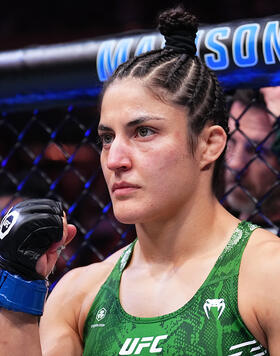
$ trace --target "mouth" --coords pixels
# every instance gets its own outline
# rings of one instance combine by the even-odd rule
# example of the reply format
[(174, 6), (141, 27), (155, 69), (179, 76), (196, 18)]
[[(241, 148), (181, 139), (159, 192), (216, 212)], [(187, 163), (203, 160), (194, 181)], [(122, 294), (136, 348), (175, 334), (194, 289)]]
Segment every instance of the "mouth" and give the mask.
[(112, 193), (115, 194), (120, 195), (127, 194), (139, 189), (140, 187), (139, 185), (133, 184), (126, 182), (121, 182), (119, 183), (114, 183), (111, 190), (112, 190)]

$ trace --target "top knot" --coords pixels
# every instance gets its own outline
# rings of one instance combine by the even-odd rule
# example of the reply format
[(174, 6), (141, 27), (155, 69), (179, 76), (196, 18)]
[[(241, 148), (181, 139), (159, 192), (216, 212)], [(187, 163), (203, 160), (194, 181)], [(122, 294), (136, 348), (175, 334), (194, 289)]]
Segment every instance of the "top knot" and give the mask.
[(184, 53), (193, 56), (195, 55), (196, 51), (195, 39), (198, 28), (198, 22), (196, 17), (190, 13), (185, 10), (182, 6), (178, 6), (178, 7), (166, 10), (159, 15), (159, 23), (158, 28), (160, 32), (165, 38), (165, 48), (173, 50), (176, 53)]

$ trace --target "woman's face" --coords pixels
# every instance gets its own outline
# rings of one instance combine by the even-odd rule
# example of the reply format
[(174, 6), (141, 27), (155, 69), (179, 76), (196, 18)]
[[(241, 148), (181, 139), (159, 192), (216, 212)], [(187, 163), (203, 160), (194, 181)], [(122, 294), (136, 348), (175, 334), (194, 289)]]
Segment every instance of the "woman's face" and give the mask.
[[(228, 145), (227, 156), (227, 163), (231, 170), (226, 170), (226, 191), (235, 188), (228, 196), (227, 199), (228, 203), (232, 208), (247, 214), (252, 213), (255, 208), (255, 203), (246, 191), (252, 195), (255, 199), (259, 200), (270, 190), (277, 180), (277, 176), (270, 167), (279, 170), (279, 164), (276, 156), (271, 150), (271, 146), (275, 138), (274, 135), (269, 135), (273, 130), (273, 126), (266, 111), (260, 108), (253, 106), (246, 110), (246, 106), (237, 100), (231, 107), (231, 113), (232, 117), (229, 121), (229, 125), (232, 135)], [(236, 122), (234, 118), (239, 118), (242, 113), (237, 130), (236, 127)], [(255, 148), (260, 145), (259, 155), (257, 155)], [(239, 177), (241, 187), (236, 185)], [(279, 199), (279, 195), (275, 195), (274, 199)], [(272, 194), (269, 198), (273, 198)]]
[(111, 197), (116, 218), (123, 223), (139, 223), (170, 218), (180, 210), (190, 205), (190, 199), (196, 188), (198, 181), (199, 168), (197, 162), (188, 149), (187, 116), (184, 109), (167, 104), (155, 97), (138, 79), (126, 79), (112, 83), (107, 89), (103, 98), (100, 121), (98, 130), (103, 144), (101, 156), (101, 164)]

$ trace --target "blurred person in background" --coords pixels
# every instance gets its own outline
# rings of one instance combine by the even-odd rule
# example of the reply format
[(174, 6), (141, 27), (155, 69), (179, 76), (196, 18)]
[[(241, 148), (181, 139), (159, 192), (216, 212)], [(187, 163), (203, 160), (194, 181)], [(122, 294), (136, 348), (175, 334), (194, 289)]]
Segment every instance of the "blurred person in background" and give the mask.
[(235, 92), (230, 109), (229, 125), (230, 131), (230, 137), (226, 157), (227, 164), (226, 175), (226, 203), (231, 211), (241, 219), (253, 221), (264, 227), (271, 229), (275, 234), (280, 226), (280, 188), (278, 183), (280, 167), (280, 138), (279, 129), (277, 126), (277, 118), (280, 114), (280, 87), (267, 87), (256, 91), (252, 89), (240, 89)]

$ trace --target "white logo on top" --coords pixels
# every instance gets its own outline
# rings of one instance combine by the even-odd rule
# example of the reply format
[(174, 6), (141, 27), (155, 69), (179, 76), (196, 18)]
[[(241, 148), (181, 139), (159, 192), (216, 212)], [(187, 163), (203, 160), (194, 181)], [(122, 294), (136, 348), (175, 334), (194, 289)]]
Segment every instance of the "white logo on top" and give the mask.
[(96, 320), (99, 321), (100, 321), (105, 318), (107, 311), (105, 308), (100, 308), (102, 309), (99, 309), (96, 315)]
[(207, 299), (203, 306), (203, 308), (208, 319), (209, 319), (209, 312), (211, 309), (212, 308), (217, 308), (217, 309), (219, 313), (218, 315), (218, 319), (219, 319), (223, 312), (225, 308), (225, 304), (224, 299)]
[(146, 348), (149, 348), (149, 353), (161, 353), (162, 349), (162, 348), (157, 346), (161, 340), (167, 339), (168, 335), (159, 335), (161, 336), (152, 337), (154, 336), (149, 337), (135, 338), (127, 338), (122, 347), (119, 353), (119, 355), (137, 355), (141, 354), (142, 350)]

